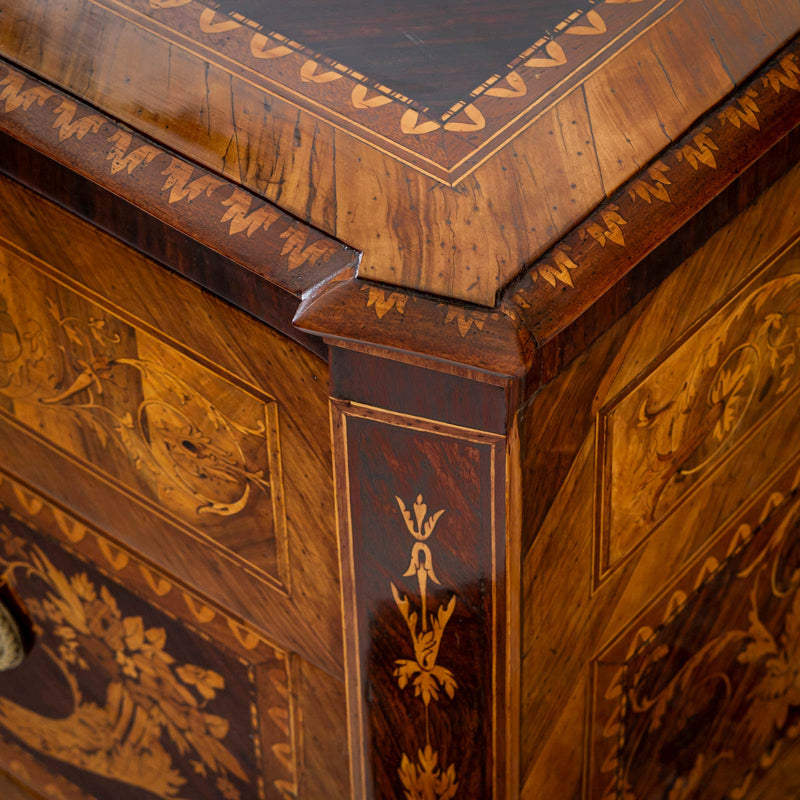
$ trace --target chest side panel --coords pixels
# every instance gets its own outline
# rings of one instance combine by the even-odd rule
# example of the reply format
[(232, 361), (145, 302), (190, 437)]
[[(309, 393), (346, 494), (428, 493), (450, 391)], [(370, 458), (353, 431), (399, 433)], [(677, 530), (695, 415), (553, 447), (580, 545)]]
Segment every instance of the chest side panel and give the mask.
[[(529, 409), (528, 447), (543, 433), (536, 414), (557, 406), (574, 420), (574, 432), (565, 436), (556, 459), (571, 460), (560, 488), (547, 511), (528, 503), (529, 525), (541, 514), (524, 567), (523, 750), (529, 760), (526, 790), (533, 797), (557, 779), (577, 798), (745, 797), (749, 791), (790, 792), (797, 730), (792, 644), (797, 614), (797, 501), (799, 452), (796, 372), (800, 303), (800, 226), (795, 203), (799, 184), (796, 168), (714, 238), (576, 361)], [(577, 762), (582, 764), (582, 780), (568, 776)], [(548, 774), (544, 765), (553, 759), (561, 766)]]

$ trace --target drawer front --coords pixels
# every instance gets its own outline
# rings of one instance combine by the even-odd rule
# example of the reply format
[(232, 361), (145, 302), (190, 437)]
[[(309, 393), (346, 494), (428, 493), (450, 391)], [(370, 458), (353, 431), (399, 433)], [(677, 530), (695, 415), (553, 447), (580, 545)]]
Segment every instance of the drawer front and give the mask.
[[(144, 797), (241, 800), (256, 798), (316, 797), (319, 787), (301, 786), (305, 761), (329, 759), (335, 763), (324, 777), (333, 796), (344, 796), (344, 776), (336, 774), (337, 739), (343, 739), (343, 720), (320, 719), (315, 707), (343, 705), (336, 684), (239, 622), (5, 474), (0, 479), (0, 569), (32, 621), (36, 636), (33, 648), (20, 667), (0, 674), (0, 747), (6, 767), (48, 797), (140, 798)], [(307, 754), (302, 749), (304, 720), (308, 719)]]
[(286, 515), (279, 436), (279, 409), (276, 399), (200, 363), (176, 343), (166, 341), (157, 332), (87, 294), (23, 252), (7, 248), (0, 251), (0, 316), (3, 333), (0, 399), (4, 411), (75, 460), (87, 463), (125, 492), (159, 508), (193, 538), (283, 591), (289, 582), (287, 570)]
[(0, 180), (0, 201), (7, 210), (0, 225), (0, 464), (189, 583), (265, 629), (274, 638), (331, 671), (341, 670), (339, 608), (327, 402), (327, 368), (323, 361), (255, 321), (14, 183)]

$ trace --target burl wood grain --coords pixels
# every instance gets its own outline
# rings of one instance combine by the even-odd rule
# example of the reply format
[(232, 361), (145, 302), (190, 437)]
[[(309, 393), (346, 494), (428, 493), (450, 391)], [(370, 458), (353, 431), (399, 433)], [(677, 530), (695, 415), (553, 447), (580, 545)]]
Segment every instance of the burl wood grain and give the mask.
[(271, 633), (277, 640), (335, 674), (341, 669), (339, 607), (326, 399), (327, 369), (319, 358), (6, 179), (0, 188), (4, 213), (0, 225), (0, 263), (3, 375), (0, 405), (2, 464), (195, 587)]
[(5, 12), (0, 29), (0, 49), (6, 56), (62, 86), (163, 143), (269, 199), (362, 252), (361, 276), (488, 305), (512, 278), (723, 97), (796, 32), (800, 19), (795, 3), (743, 1), (734, 5), (720, 0), (634, 3), (605, 2), (579, 12), (551, 39), (531, 27), (530, 51), (512, 72), (487, 76), (478, 97), (439, 116), (428, 117), (389, 92), (374, 89), (345, 66), (311, 58), (287, 36), (273, 37), (200, 3), (78, 2), (65, 6), (43, 2), (15, 4)]
[(795, 168), (702, 248), (533, 400), (525, 412), (523, 474), (544, 476), (538, 492), (524, 493), (523, 522), (528, 550), (523, 563), (522, 755), (524, 796), (608, 797), (789, 797), (796, 784), (790, 764), (797, 764), (797, 707), (792, 680), (797, 620), (797, 503), (800, 475), (796, 377), (800, 210), (797, 205), (800, 174)]

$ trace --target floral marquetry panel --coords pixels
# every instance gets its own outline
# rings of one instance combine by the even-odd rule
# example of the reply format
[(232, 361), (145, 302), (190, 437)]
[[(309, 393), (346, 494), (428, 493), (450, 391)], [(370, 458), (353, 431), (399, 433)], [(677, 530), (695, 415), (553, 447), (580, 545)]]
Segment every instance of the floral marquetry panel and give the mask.
[[(274, 397), (258, 395), (205, 367), (151, 329), (99, 302), (74, 285), (66, 284), (40, 264), (0, 248), (0, 413), (11, 415), (31, 429), (43, 432), (51, 442), (184, 523), (191, 535), (214, 543), (225, 554), (277, 584), (286, 583), (286, 526), (278, 435), (279, 411)], [(260, 533), (257, 539), (251, 534), (255, 525)]]
[[(14, 590), (33, 626), (35, 643), (21, 666), (0, 676), (0, 731), (4, 750), (21, 754), (17, 777), (29, 781), (27, 762), (59, 778), (53, 796), (59, 783), (80, 789), (87, 797), (138, 800), (146, 798), (182, 799), (277, 800), (296, 790), (296, 755), (288, 687), (291, 682), (289, 656), (126, 553), (5, 475), (0, 483), (0, 566), (3, 578)], [(39, 529), (57, 531), (59, 542)], [(100, 559), (100, 566), (86, 557), (87, 552)]]
[[(29, 627), (0, 639), (0, 770), (53, 800), (800, 800), (800, 0), (0, 0), (0, 597)], [(4, 677), (1, 664), (26, 651), (22, 667)]]
[(773, 425), (796, 406), (800, 364), (800, 247), (796, 238), (760, 267), (718, 306), (696, 323), (679, 341), (598, 412), (597, 526), (596, 577), (600, 581), (645, 541), (660, 524), (682, 504), (691, 501), (718, 472), (731, 468), (732, 459), (746, 457), (753, 468), (752, 452), (764, 435), (757, 432), (766, 424)]
[[(713, 237), (561, 374), (532, 404), (529, 424), (539, 424), (549, 402), (571, 425), (558, 428), (558, 443), (572, 460), (534, 538), (524, 566), (523, 746), (528, 752), (526, 795), (606, 800), (772, 800), (797, 797), (800, 719), (796, 656), (800, 616), (800, 410), (797, 369), (800, 322), (798, 169), (794, 169)], [(541, 453), (557, 470), (560, 458), (544, 436), (527, 434), (528, 455)]]
[[(711, 540), (708, 547), (603, 651), (593, 665), (593, 719), (591, 745), (590, 798), (640, 800), (667, 786), (670, 800), (746, 798), (765, 776), (784, 759), (797, 759), (800, 731), (800, 462), (796, 459)], [(774, 777), (766, 783), (777, 789)]]

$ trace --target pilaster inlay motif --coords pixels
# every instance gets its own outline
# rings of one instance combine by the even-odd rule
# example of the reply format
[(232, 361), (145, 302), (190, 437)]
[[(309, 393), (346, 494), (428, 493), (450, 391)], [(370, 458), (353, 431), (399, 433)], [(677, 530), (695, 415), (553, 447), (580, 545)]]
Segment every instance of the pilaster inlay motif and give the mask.
[(408, 627), (414, 651), (414, 659), (397, 659), (394, 674), (402, 691), (410, 685), (424, 705), (425, 725), (424, 729), (425, 745), (418, 750), (418, 761), (414, 764), (404, 752), (398, 773), (404, 786), (407, 800), (447, 800), (454, 797), (458, 788), (455, 766), (451, 763), (446, 769), (438, 764), (439, 756), (431, 744), (428, 711), (431, 702), (439, 702), (442, 692), (452, 699), (458, 686), (452, 671), (437, 663), (445, 630), (455, 608), (456, 594), (452, 594), (447, 604), (440, 604), (435, 611), (428, 609), (428, 581), (439, 584), (435, 571), (432, 551), (428, 542), (438, 521), (446, 510), (441, 509), (429, 515), (427, 506), (423, 501), (422, 495), (418, 495), (412, 507), (414, 516), (399, 496), (395, 498), (402, 514), (406, 527), (414, 539), (408, 569), (403, 573), (403, 577), (417, 577), (421, 609), (418, 614), (407, 594), (401, 594), (393, 581), (391, 588), (395, 602)]

